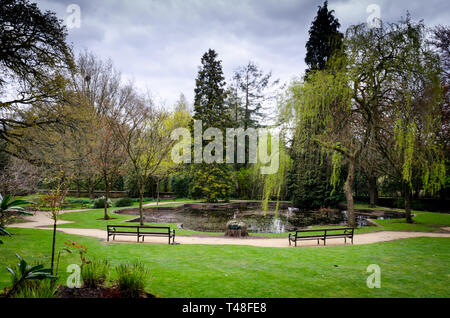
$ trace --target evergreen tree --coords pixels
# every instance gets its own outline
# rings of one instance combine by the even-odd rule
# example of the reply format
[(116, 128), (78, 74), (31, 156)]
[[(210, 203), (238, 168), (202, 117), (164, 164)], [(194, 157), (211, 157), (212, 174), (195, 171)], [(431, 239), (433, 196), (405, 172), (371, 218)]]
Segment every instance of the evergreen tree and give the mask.
[(309, 39), (306, 45), (307, 51), (305, 61), (308, 67), (306, 74), (315, 70), (323, 70), (326, 66), (327, 62), (330, 58), (335, 50), (341, 46), (343, 38), (343, 34), (338, 31), (340, 25), (337, 18), (334, 17), (334, 10), (328, 11), (328, 3), (326, 0), (323, 6), (318, 9), (316, 18), (312, 23), (309, 33)]
[[(231, 113), (225, 102), (226, 97), (225, 84), (222, 68), (221, 61), (217, 59), (217, 53), (211, 49), (202, 56), (201, 65), (196, 82), (193, 120), (202, 120), (202, 136), (207, 128), (217, 128), (222, 132), (222, 136), (225, 136), (226, 128), (232, 128)], [(191, 195), (194, 197), (205, 197), (207, 202), (216, 202), (221, 199), (228, 200), (231, 192), (232, 182), (232, 172), (229, 166), (225, 162), (225, 156), (221, 154), (224, 163), (213, 162), (215, 163), (194, 163), (191, 170), (192, 182)], [(194, 135), (194, 125), (192, 121), (191, 126), (192, 135)], [(203, 143), (203, 147), (213, 141), (207, 141)]]
[[(334, 191), (330, 183), (331, 172), (330, 165), (330, 160), (327, 155), (315, 141), (310, 136), (315, 135), (320, 127), (315, 127), (297, 126), (296, 129), (304, 132), (301, 139), (294, 139), (291, 155), (293, 162), (288, 178), (289, 182), (289, 189), (294, 205), (302, 209), (310, 209), (334, 206), (343, 198), (342, 192), (338, 191)], [(340, 26), (338, 19), (334, 17), (333, 12), (328, 10), (327, 1), (325, 1), (323, 6), (318, 9), (316, 17), (312, 23), (309, 33), (310, 37), (306, 45), (307, 51), (305, 61), (308, 67), (306, 71), (306, 79), (311, 72), (325, 69), (328, 61), (335, 50), (341, 47), (343, 39), (343, 35), (337, 30)], [(299, 152), (298, 149), (309, 149), (305, 152)]]

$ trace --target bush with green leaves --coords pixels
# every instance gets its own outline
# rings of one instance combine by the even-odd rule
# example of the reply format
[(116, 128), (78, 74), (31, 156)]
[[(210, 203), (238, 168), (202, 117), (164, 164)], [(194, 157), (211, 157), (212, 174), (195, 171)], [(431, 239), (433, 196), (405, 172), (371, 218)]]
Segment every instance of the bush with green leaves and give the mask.
[(115, 280), (115, 284), (122, 294), (123, 297), (132, 298), (137, 298), (145, 293), (145, 283), (149, 273), (149, 271), (144, 264), (140, 263), (135, 263), (131, 264), (121, 264), (116, 267), (117, 277)]
[(41, 264), (33, 266), (30, 265), (16, 253), (16, 257), (20, 260), (16, 267), (6, 267), (12, 276), (12, 286), (7, 293), (8, 296), (12, 296), (22, 292), (24, 290), (32, 288), (36, 283), (36, 281), (40, 281), (48, 279), (53, 280), (57, 277), (52, 275), (52, 269), (46, 268)]
[(89, 199), (75, 198), (77, 199), (66, 199), (67, 203), (72, 204), (79, 204), (85, 206), (89, 206), (91, 204), (91, 200)]
[[(12, 200), (12, 195), (7, 195), (3, 198), (0, 194), (0, 235), (6, 235), (11, 236), (11, 234), (4, 228), (7, 224), (11, 217), (13, 213), (25, 215), (33, 215), (25, 211), (20, 205), (31, 204), (31, 202), (24, 200)], [(0, 244), (4, 243), (0, 239)]]
[(19, 289), (12, 295), (9, 297), (14, 298), (52, 298), (55, 296), (57, 289), (57, 285), (55, 280), (43, 280), (37, 281), (30, 282)]
[[(92, 208), (104, 208), (105, 206), (105, 197), (99, 197), (101, 198), (94, 199), (92, 202)], [(107, 203), (107, 207), (112, 207), (112, 203), (111, 199), (108, 199)]]
[(114, 204), (116, 208), (117, 207), (123, 207), (132, 206), (134, 202), (135, 201), (131, 198), (120, 198), (116, 200)]
[(81, 274), (84, 287), (95, 288), (103, 286), (107, 279), (109, 272), (110, 267), (107, 260), (93, 260), (85, 263), (82, 267)]

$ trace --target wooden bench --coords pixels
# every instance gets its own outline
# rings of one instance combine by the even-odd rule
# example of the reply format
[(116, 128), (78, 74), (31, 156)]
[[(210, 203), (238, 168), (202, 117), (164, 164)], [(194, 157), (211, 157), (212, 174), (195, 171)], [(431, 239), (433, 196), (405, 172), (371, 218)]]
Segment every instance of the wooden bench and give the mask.
[(140, 226), (118, 225), (107, 225), (107, 241), (109, 241), (109, 237), (112, 236), (114, 241), (116, 235), (129, 236), (137, 236), (137, 241), (139, 244), (139, 240), (142, 236), (142, 242), (144, 242), (145, 236), (155, 236), (168, 237), (168, 244), (175, 244), (175, 229), (171, 230), (170, 227), (158, 226)]
[(341, 228), (317, 229), (300, 230), (289, 234), (289, 244), (291, 247), (291, 242), (294, 242), (297, 247), (297, 241), (308, 240), (317, 240), (319, 246), (320, 240), (324, 240), (324, 245), (326, 245), (326, 240), (336, 238), (344, 238), (345, 244), (347, 239), (351, 239), (351, 243), (353, 244), (354, 228), (350, 227), (345, 227)]

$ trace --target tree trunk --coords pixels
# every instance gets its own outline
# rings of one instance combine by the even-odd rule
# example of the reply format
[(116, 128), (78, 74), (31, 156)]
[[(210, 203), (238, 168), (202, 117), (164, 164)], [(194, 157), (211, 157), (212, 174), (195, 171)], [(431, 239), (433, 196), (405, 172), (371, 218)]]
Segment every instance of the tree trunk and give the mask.
[(51, 273), (53, 276), (54, 261), (55, 251), (56, 235), (57, 221), (55, 217), (53, 227), (53, 235), (52, 248), (51, 265)]
[(109, 190), (109, 186), (108, 182), (107, 173), (104, 173), (105, 189), (105, 196), (104, 213), (104, 220), (109, 220), (110, 218), (108, 214), (108, 206)]
[(408, 223), (412, 223), (411, 208), (411, 190), (410, 186), (406, 183), (404, 185), (404, 192), (405, 206), (405, 210), (406, 222)]
[(141, 181), (138, 181), (139, 193), (139, 206), (140, 224), (141, 226), (144, 225), (143, 208), (143, 200), (145, 183)]
[(349, 167), (346, 182), (344, 187), (346, 199), (347, 201), (347, 211), (348, 225), (351, 227), (356, 227), (356, 224), (354, 208), (354, 202), (352, 190), (352, 187), (354, 179), (354, 174), (355, 164), (353, 159), (350, 159)]
[(77, 197), (80, 198), (81, 196), (81, 185), (79, 180), (76, 180), (77, 193)]
[(368, 180), (368, 184), (369, 196), (370, 200), (369, 205), (370, 208), (374, 208), (376, 206), (377, 202), (378, 195), (377, 194), (377, 183), (376, 185), (377, 178), (374, 176), (370, 176)]
[(94, 186), (92, 180), (89, 180), (88, 185), (88, 187), (89, 199), (92, 200), (95, 198), (94, 195)]
[(156, 187), (157, 193), (157, 207), (159, 204), (159, 184), (160, 180), (158, 178)]

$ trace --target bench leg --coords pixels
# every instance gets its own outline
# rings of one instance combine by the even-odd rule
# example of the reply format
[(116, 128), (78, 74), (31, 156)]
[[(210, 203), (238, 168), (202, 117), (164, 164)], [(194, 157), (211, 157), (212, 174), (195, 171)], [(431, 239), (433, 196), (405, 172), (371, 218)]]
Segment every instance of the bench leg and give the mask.
[(326, 238), (324, 238), (324, 246), (326, 246)]
[(108, 233), (107, 238), (107, 242), (109, 242), (109, 237), (110, 235)]
[(115, 239), (115, 235), (113, 235), (113, 242)]
[(144, 242), (144, 240), (145, 236), (142, 236), (142, 242)]
[(317, 242), (318, 246), (320, 244), (320, 240), (318, 238)]
[(139, 243), (140, 236), (138, 234), (137, 239), (137, 243)]
[(353, 235), (351, 239), (351, 243), (353, 246)]
[(346, 237), (344, 237), (344, 244), (346, 244)]

